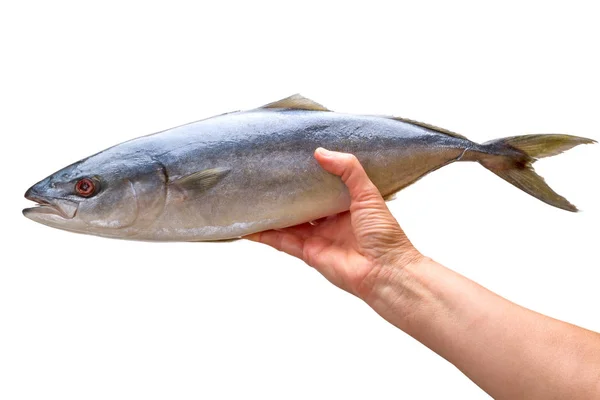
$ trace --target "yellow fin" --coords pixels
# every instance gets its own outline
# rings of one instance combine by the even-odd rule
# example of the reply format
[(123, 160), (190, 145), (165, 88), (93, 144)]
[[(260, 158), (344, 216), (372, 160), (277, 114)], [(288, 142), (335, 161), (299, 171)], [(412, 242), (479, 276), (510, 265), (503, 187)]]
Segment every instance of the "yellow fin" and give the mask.
[(587, 138), (563, 134), (531, 134), (526, 135), (507, 137), (493, 141), (491, 142), (501, 142), (519, 150), (536, 159), (546, 157), (557, 155), (574, 147), (580, 144), (591, 144), (596, 142)]
[(450, 136), (462, 139), (469, 140), (464, 136), (459, 134), (433, 125), (417, 121), (405, 118), (397, 117), (392, 117), (392, 119), (408, 123), (428, 129)]
[(299, 94), (295, 94), (288, 97), (261, 107), (261, 108), (286, 109), (308, 110), (311, 111), (331, 111), (322, 105)]

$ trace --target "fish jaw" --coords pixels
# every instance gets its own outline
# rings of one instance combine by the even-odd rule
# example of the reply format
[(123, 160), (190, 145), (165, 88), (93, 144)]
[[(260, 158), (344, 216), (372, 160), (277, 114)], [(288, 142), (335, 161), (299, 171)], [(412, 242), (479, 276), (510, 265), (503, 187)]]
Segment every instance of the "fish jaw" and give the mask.
[(48, 191), (48, 182), (44, 180), (31, 187), (25, 194), (25, 198), (37, 203), (35, 207), (26, 208), (22, 211), (24, 216), (32, 220), (46, 225), (59, 227), (66, 222), (75, 218), (79, 205), (77, 202), (70, 200), (42, 194)]
[(112, 234), (98, 227), (91, 226), (85, 215), (85, 205), (79, 202), (63, 197), (59, 197), (57, 192), (50, 183), (50, 179), (46, 178), (33, 186), (25, 192), (25, 198), (37, 203), (34, 207), (26, 208), (22, 211), (25, 217), (35, 222), (54, 228), (77, 233), (93, 234), (102, 236), (115, 237), (119, 237), (125, 233), (118, 230)]

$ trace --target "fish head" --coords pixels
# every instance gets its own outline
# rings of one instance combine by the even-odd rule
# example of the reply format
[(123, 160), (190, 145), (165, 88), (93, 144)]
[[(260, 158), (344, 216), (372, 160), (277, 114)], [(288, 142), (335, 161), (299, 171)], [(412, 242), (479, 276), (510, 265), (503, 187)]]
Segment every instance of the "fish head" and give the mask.
[(144, 155), (135, 155), (122, 158), (115, 158), (100, 152), (99, 154), (73, 164), (60, 170), (37, 183), (27, 190), (24, 197), (37, 203), (35, 207), (24, 209), (23, 213), (27, 218), (45, 225), (69, 231), (111, 237), (127, 238), (141, 233), (163, 211), (166, 197), (166, 177), (163, 166)]

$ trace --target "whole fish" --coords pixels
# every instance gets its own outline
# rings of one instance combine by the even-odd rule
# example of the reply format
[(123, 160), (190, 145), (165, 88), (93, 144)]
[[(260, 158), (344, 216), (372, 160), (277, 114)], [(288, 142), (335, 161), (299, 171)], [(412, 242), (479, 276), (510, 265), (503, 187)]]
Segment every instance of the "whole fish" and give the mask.
[(324, 171), (312, 156), (317, 147), (355, 154), (383, 196), (387, 198), (436, 169), (456, 161), (475, 161), (515, 186), (546, 203), (568, 211), (577, 211), (576, 207), (552, 190), (531, 167), (536, 158), (556, 155), (579, 144), (594, 143), (592, 139), (560, 134), (515, 136), (478, 144), (458, 134), (420, 122), (393, 117), (353, 115), (331, 112), (321, 105), (298, 94), (253, 110), (229, 113), (125, 142), (77, 162), (51, 175), (30, 188), (24, 196), (39, 205), (23, 210), (25, 217), (49, 226), (75, 232), (125, 239), (167, 241), (199, 241), (233, 239), (255, 232), (292, 226), (344, 211), (349, 208), (349, 195), (340, 178)]

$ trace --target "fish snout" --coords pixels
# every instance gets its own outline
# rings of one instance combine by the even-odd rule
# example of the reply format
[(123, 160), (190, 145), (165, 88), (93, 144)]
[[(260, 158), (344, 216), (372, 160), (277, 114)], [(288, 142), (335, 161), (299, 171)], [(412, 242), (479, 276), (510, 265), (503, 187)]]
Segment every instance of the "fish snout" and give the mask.
[(52, 188), (51, 188), (48, 180), (44, 180), (29, 188), (25, 193), (24, 197), (27, 199), (37, 203), (35, 207), (24, 209), (23, 214), (28, 217), (34, 214), (54, 214), (69, 220), (74, 217), (78, 208), (78, 203), (73, 201), (58, 197), (52, 197)]
[(40, 183), (37, 184), (29, 188), (25, 193), (24, 197), (28, 200), (30, 200), (40, 204), (48, 203), (43, 194), (41, 193), (40, 188)]

